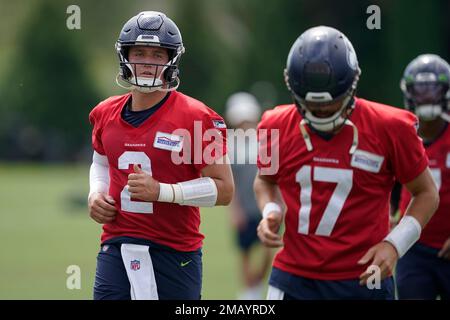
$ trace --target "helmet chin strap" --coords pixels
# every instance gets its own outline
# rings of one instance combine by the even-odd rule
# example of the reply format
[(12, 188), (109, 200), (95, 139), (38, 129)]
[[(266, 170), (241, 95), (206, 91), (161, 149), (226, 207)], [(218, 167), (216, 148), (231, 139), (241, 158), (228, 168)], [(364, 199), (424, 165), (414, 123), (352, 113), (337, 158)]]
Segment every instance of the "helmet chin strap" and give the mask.
[[(353, 129), (353, 139), (352, 144), (349, 150), (349, 154), (353, 155), (357, 148), (359, 141), (358, 134), (358, 130), (357, 128), (351, 120), (347, 119), (345, 119), (343, 124), (351, 126)], [(304, 119), (302, 119), (299, 125), (300, 130), (308, 151), (312, 151), (313, 147), (310, 136), (305, 126), (308, 122)]]

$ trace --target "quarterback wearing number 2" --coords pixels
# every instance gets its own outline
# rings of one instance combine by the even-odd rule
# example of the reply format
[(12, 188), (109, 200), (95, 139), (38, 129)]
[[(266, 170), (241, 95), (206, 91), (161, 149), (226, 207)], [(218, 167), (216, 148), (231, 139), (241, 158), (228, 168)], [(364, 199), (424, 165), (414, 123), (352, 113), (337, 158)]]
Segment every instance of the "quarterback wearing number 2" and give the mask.
[(180, 32), (176, 24), (163, 13), (146, 10), (131, 18), (123, 27), (115, 47), (120, 61), (117, 83), (131, 92), (123, 95), (110, 97), (97, 105), (90, 113), (89, 120), (93, 126), (92, 141), (94, 152), (90, 173), (90, 191), (88, 203), (91, 218), (103, 225), (100, 251), (97, 258), (97, 267), (94, 287), (94, 299), (200, 299), (202, 274), (201, 248), (203, 236), (199, 231), (200, 218), (199, 207), (208, 207), (229, 204), (234, 192), (232, 174), (226, 157), (226, 127), (222, 118), (201, 102), (176, 91), (179, 84), (178, 65), (184, 49)]

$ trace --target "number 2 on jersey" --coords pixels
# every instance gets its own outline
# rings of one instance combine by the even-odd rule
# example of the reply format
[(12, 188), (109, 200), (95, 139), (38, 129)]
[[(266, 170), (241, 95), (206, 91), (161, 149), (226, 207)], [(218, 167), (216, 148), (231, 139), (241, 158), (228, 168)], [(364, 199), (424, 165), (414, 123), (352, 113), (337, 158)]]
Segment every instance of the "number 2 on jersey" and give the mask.
[[(144, 152), (126, 151), (119, 157), (118, 162), (118, 168), (122, 170), (126, 170), (130, 168), (128, 167), (135, 164), (140, 165), (143, 171), (151, 175), (152, 174), (151, 165), (151, 160)], [(130, 193), (126, 185), (121, 192), (121, 210), (136, 213), (153, 214), (153, 203), (149, 202), (144, 202), (132, 201)]]
[[(353, 180), (353, 171), (348, 169), (330, 168), (317, 166), (313, 168), (309, 165), (305, 165), (296, 173), (296, 180), (300, 185), (300, 203), (298, 232), (302, 234), (309, 234), (310, 215), (312, 207), (312, 203), (311, 199), (312, 193), (312, 181), (337, 183), (336, 187), (329, 201), (317, 228), (315, 234), (323, 236), (330, 236), (333, 230), (335, 224), (341, 212), (345, 202), (352, 188)], [(310, 178), (313, 170), (313, 180)]]

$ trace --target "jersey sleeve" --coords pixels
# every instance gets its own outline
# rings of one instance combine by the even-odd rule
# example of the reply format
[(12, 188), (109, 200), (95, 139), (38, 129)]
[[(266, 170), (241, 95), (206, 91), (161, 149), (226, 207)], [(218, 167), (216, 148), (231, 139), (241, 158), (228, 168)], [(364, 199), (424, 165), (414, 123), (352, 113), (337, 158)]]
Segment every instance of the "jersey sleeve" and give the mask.
[(92, 146), (95, 151), (100, 154), (104, 155), (105, 153), (102, 142), (101, 137), (102, 131), (102, 127), (101, 122), (98, 116), (98, 110), (94, 108), (90, 113), (89, 116), (89, 121), (93, 127), (92, 132)]
[(280, 159), (279, 154), (279, 133), (280, 129), (274, 122), (271, 109), (263, 113), (260, 123), (259, 123), (257, 128), (258, 142), (258, 148), (257, 165), (259, 174), (274, 181), (278, 180), (279, 164)]
[(395, 122), (391, 123), (391, 129), (389, 127), (391, 144), (391, 163), (396, 178), (401, 184), (405, 184), (413, 180), (427, 168), (428, 164), (428, 158), (421, 138), (418, 136), (417, 131), (418, 121), (415, 115), (406, 112), (401, 114), (403, 118), (395, 119)]
[[(208, 165), (215, 163), (215, 161), (224, 157), (227, 153), (227, 128), (224, 120), (216, 113), (209, 109), (209, 111), (203, 115), (201, 122), (201, 130), (195, 130), (195, 123), (194, 126), (194, 144), (193, 148), (194, 152), (194, 163), (195, 168), (199, 171)], [(201, 142), (201, 148), (195, 148), (195, 144)], [(201, 155), (195, 155), (195, 154), (201, 151)]]

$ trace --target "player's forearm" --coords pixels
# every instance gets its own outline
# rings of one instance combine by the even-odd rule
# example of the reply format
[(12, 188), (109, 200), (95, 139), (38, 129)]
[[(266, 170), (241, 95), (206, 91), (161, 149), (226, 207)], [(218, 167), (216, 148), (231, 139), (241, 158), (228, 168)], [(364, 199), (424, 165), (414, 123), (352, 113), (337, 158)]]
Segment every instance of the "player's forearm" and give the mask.
[(404, 215), (412, 215), (419, 223), (423, 229), (439, 206), (439, 194), (429, 169), (425, 169), (416, 179), (405, 185), (408, 190), (411, 194), (412, 198), (408, 207)]
[(107, 157), (98, 153), (94, 151), (93, 156), (93, 161), (90, 168), (89, 178), (89, 182), (90, 186), (89, 196), (95, 192), (106, 193), (108, 192), (110, 182), (109, 171), (109, 166)]
[(431, 218), (438, 206), (439, 202), (439, 198), (437, 192), (431, 188), (430, 190), (424, 189), (419, 192), (414, 194), (407, 210), (406, 210), (405, 215), (400, 221), (396, 227), (392, 229), (392, 230), (384, 240), (392, 244), (397, 251), (398, 257), (402, 257), (420, 238), (422, 230)]
[(206, 176), (204, 177), (195, 179), (174, 184), (159, 183), (159, 195), (156, 201), (163, 202), (176, 203), (182, 205), (198, 207), (211, 207), (217, 205), (225, 205), (230, 202), (235, 188), (232, 182), (221, 181), (223, 180)]
[(282, 208), (283, 206), (283, 202), (278, 186), (274, 183), (267, 180), (258, 175), (257, 175), (254, 182), (254, 190), (257, 204), (261, 212), (263, 212), (264, 208), (267, 203), (273, 202), (277, 204)]
[(202, 169), (201, 173), (203, 177), (208, 177), (214, 180), (215, 184), (217, 188), (217, 200), (215, 205), (228, 205), (231, 201), (233, 197), (234, 193), (234, 184), (233, 177), (228, 157), (224, 156), (225, 157), (220, 159), (215, 163), (211, 164), (207, 166)]
[(219, 178), (211, 177), (214, 181), (216, 185), (218, 192), (217, 198), (216, 205), (228, 205), (232, 201), (234, 192), (234, 184), (231, 177), (231, 181), (225, 180)]
[(437, 189), (429, 169), (427, 169), (412, 181), (405, 185), (411, 194), (412, 198), (403, 218), (402, 218), (398, 224), (388, 235), (384, 240), (392, 244), (397, 251), (399, 257), (402, 257), (420, 238), (422, 230), (431, 218), (438, 207), (439, 203), (439, 197)]
[(423, 229), (428, 222), (431, 218), (437, 209), (439, 205), (439, 196), (437, 191), (435, 188), (431, 188), (422, 191), (414, 195), (413, 196), (407, 209), (404, 215), (409, 215), (414, 217), (420, 224)]

